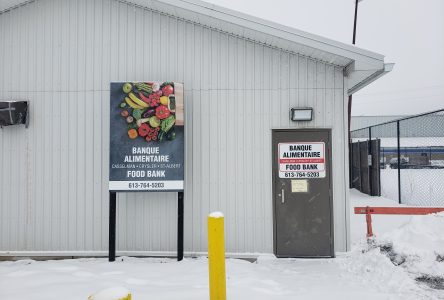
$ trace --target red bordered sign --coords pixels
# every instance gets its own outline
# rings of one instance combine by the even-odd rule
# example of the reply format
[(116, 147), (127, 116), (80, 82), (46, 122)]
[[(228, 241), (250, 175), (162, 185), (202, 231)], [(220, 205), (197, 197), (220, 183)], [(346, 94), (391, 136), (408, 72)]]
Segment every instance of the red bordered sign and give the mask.
[(278, 143), (279, 161), (278, 160), (279, 168), (279, 178), (324, 178), (326, 174), (325, 142), (287, 142), (287, 143)]

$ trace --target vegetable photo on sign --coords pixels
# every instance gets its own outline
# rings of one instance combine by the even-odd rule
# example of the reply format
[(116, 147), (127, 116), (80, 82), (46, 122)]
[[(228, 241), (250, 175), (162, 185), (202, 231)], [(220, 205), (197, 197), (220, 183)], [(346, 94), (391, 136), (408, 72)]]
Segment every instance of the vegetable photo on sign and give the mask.
[(110, 82), (110, 161), (109, 188), (113, 191), (182, 191), (184, 187), (184, 149), (185, 139), (184, 116), (184, 88), (182, 83), (166, 81), (165, 82), (149, 81), (138, 82), (126, 81), (124, 82)]
[(122, 126), (127, 126), (127, 134), (129, 139), (143, 139), (147, 142), (152, 142), (159, 143), (167, 141), (173, 141), (176, 137), (176, 125), (183, 125), (183, 105), (181, 110), (177, 110), (177, 107), (174, 82), (126, 82), (122, 84), (121, 90), (123, 93), (120, 104), (118, 105), (122, 119)]

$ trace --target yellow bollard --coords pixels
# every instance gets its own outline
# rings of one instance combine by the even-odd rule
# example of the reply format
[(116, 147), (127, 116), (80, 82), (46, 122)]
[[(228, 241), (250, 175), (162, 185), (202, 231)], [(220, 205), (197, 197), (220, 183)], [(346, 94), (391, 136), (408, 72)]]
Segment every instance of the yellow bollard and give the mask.
[(225, 263), (225, 255), (224, 232), (224, 217), (222, 213), (218, 212), (213, 212), (208, 217), (208, 248), (209, 272), (210, 300), (226, 300), (226, 286)]

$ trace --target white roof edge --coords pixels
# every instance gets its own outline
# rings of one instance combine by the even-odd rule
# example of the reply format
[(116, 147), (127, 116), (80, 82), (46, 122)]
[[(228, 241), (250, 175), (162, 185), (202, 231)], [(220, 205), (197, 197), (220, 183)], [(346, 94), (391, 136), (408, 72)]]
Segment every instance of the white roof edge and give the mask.
[[(356, 55), (373, 59), (383, 61), (385, 55), (383, 55), (348, 44), (340, 42), (323, 37), (290, 27), (243, 13), (202, 1), (198, 0), (153, 0), (155, 1), (178, 7), (199, 13), (209, 15), (222, 20), (275, 36), (281, 37), (297, 43), (301, 43), (310, 46), (338, 55), (353, 59)], [(148, 4), (149, 1), (139, 0), (127, 0), (125, 1), (136, 3), (140, 5), (144, 3)], [(348, 56), (343, 54), (348, 52)]]
[[(368, 76), (363, 77), (362, 79), (348, 89), (348, 94), (351, 95), (355, 93), (371, 83), (376, 80), (383, 76), (392, 71), (395, 64), (393, 63), (385, 63), (382, 69), (375, 70), (373, 73)], [(354, 72), (351, 76), (360, 74), (358, 73), (360, 72)]]
[(9, 2), (5, 3), (1, 3), (1, 0), (0, 1), (0, 14), (4, 13), (10, 10), (27, 4), (33, 2), (37, 0), (10, 0)]

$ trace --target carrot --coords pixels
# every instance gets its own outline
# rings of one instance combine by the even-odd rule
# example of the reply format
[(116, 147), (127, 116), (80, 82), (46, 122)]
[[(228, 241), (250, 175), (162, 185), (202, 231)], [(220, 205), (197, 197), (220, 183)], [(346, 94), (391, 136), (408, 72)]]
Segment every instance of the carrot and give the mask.
[(128, 135), (130, 139), (134, 139), (137, 138), (138, 134), (136, 130), (137, 129), (131, 129), (129, 130), (128, 131)]

